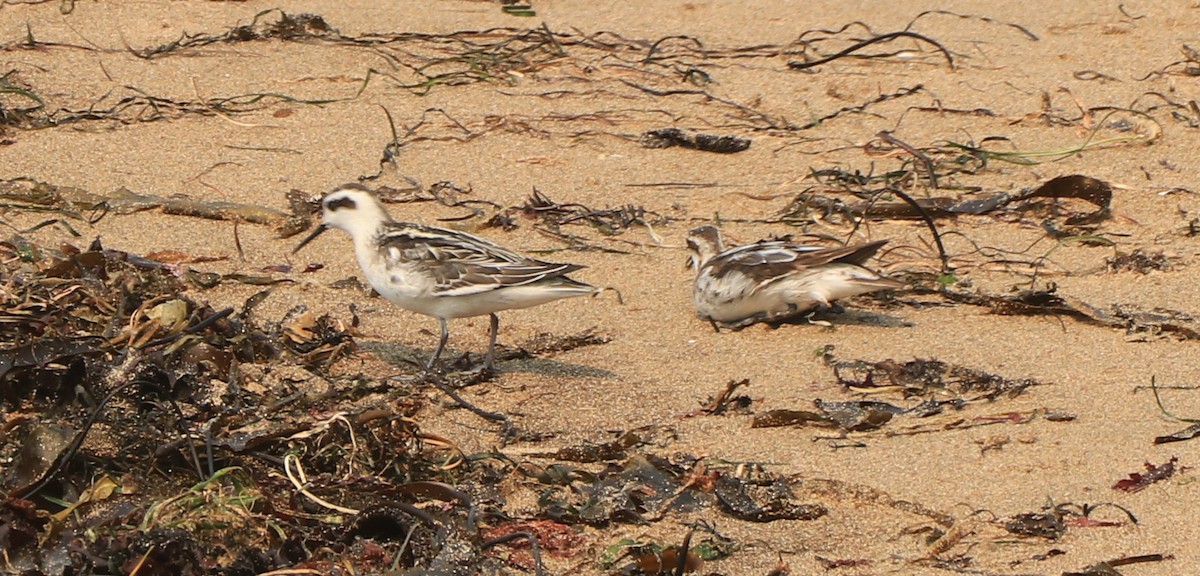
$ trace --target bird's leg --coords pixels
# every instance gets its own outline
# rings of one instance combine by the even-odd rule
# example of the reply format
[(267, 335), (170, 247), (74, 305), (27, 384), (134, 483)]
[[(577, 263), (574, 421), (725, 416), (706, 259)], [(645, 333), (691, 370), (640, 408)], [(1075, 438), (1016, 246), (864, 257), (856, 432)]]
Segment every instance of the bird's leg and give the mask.
[(486, 354), (484, 368), (489, 371), (494, 371), (495, 346), (497, 341), (499, 320), (495, 313), (489, 313), (490, 328), (489, 337), (489, 346)]
[(426, 366), (426, 371), (432, 371), (440, 356), (448, 340), (448, 327), (446, 319), (442, 318), (438, 318), (440, 326), (440, 335), (438, 344)]
[(827, 328), (832, 328), (833, 324), (831, 322), (823, 320), (816, 320), (813, 318), (816, 314), (830, 309), (831, 304), (825, 297), (817, 296), (817, 305), (811, 310), (805, 320), (810, 324), (820, 326)]

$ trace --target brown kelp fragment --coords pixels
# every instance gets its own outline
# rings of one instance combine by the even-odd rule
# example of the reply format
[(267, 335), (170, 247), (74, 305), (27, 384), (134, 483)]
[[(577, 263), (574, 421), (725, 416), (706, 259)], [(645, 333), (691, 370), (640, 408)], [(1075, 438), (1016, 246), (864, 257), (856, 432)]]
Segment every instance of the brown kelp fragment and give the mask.
[(1099, 326), (1124, 329), (1131, 337), (1147, 339), (1162, 336), (1168, 336), (1183, 340), (1200, 339), (1200, 321), (1187, 313), (1161, 308), (1146, 310), (1139, 305), (1127, 304), (1114, 304), (1105, 309), (1066, 295), (1058, 294), (1056, 285), (1050, 284), (1047, 288), (1018, 291), (1014, 294), (994, 294), (961, 292), (948, 289), (940, 290), (939, 294), (954, 302), (987, 307), (992, 313), (1004, 315), (1044, 315), (1068, 317)]
[(209, 201), (182, 197), (139, 194), (122, 187), (107, 195), (94, 193), (80, 188), (56, 185), (27, 178), (0, 179), (0, 199), (9, 201), (11, 206), (25, 210), (56, 211), (72, 217), (83, 218), (82, 212), (91, 212), (100, 215), (87, 218), (94, 221), (107, 212), (126, 214), (160, 207), (164, 213), (216, 220), (242, 221), (275, 226), (282, 225), (289, 215), (279, 210), (259, 205), (220, 201)]
[(742, 387), (748, 387), (750, 382), (749, 378), (740, 380), (730, 380), (719, 394), (709, 397), (707, 401), (701, 404), (699, 409), (688, 413), (682, 414), (681, 418), (696, 416), (703, 414), (714, 415), (721, 415), (730, 411), (747, 412), (753, 400), (747, 395), (734, 395), (735, 391)]
[(1176, 471), (1176, 464), (1179, 458), (1173, 455), (1168, 461), (1160, 465), (1155, 465), (1148, 462), (1144, 464), (1146, 473), (1130, 473), (1128, 478), (1117, 481), (1113, 486), (1114, 489), (1126, 492), (1136, 493), (1147, 488), (1153, 483), (1169, 479)]
[(641, 137), (641, 142), (644, 147), (658, 149), (677, 146), (694, 150), (726, 154), (740, 152), (749, 148), (751, 144), (750, 139), (733, 136), (718, 136), (701, 133), (692, 133), (674, 127), (648, 131)]
[(600, 526), (611, 522), (632, 523), (645, 523), (676, 507), (686, 508), (697, 505), (696, 495), (691, 491), (679, 492), (681, 471), (665, 460), (637, 455), (629, 458), (622, 466), (611, 465), (587, 483), (574, 482), (569, 486), (559, 486), (544, 492), (540, 499), (540, 514), (545, 517), (569, 524), (582, 523)]
[[(343, 37), (320, 16), (315, 14), (290, 14), (278, 9), (270, 9), (257, 13), (250, 23), (235, 27), (222, 34), (185, 33), (178, 39), (169, 43), (143, 50), (129, 50), (137, 57), (149, 59), (173, 54), (178, 51), (220, 43), (246, 42), (273, 39), (296, 41), (312, 39), (322, 39), (336, 40)], [(264, 17), (271, 14), (277, 14), (277, 19), (271, 21)]]
[(704, 562), (696, 553), (690, 550), (686, 554), (680, 555), (681, 548), (676, 546), (670, 546), (660, 550), (646, 549), (636, 552), (631, 552), (640, 571), (644, 574), (679, 574), (696, 572), (703, 568)]
[(1119, 251), (1105, 260), (1106, 268), (1110, 272), (1132, 271), (1141, 274), (1147, 274), (1153, 271), (1159, 271), (1170, 270), (1172, 266), (1171, 261), (1162, 251), (1150, 252), (1138, 248), (1128, 253)]
[(1057, 511), (1046, 512), (1024, 513), (1015, 515), (1004, 522), (1004, 528), (1009, 532), (1017, 535), (1043, 538), (1051, 540), (1057, 540), (1067, 531), (1063, 519), (1063, 515)]
[(78, 430), (49, 423), (33, 424), (27, 432), (8, 476), (5, 480), (6, 488), (16, 488), (18, 491), (25, 487), (31, 486), (45, 476), (63, 453), (68, 450)]
[(535, 188), (532, 194), (520, 210), (522, 214), (539, 220), (554, 232), (558, 232), (560, 227), (572, 224), (583, 224), (594, 228), (604, 235), (618, 235), (633, 226), (651, 227), (666, 222), (666, 218), (641, 206), (628, 205), (609, 209), (593, 209), (584, 205), (573, 203), (559, 204)]
[(1174, 442), (1184, 441), (1193, 439), (1200, 435), (1200, 422), (1189, 426), (1183, 430), (1166, 435), (1156, 437), (1153, 442), (1155, 444), (1160, 444)]
[[(955, 69), (954, 61), (949, 51), (938, 42), (926, 36), (910, 31), (898, 31), (878, 35), (872, 38), (857, 42), (835, 54), (825, 57), (803, 62), (793, 61), (788, 63), (789, 69), (798, 70), (805, 70), (849, 56), (862, 49), (873, 44), (885, 42), (904, 37), (915, 39), (932, 45), (944, 56), (950, 68)], [(862, 58), (879, 58), (887, 55), (870, 54), (855, 57)]]
[(650, 444), (662, 444), (674, 435), (674, 431), (667, 427), (655, 426), (646, 426), (618, 433), (614, 439), (602, 443), (584, 442), (579, 445), (566, 447), (551, 453), (531, 453), (530, 456), (546, 457), (574, 462), (580, 462), (584, 463), (619, 460), (627, 458), (629, 449)]
[[(865, 567), (872, 566), (875, 562), (869, 559), (856, 558), (845, 558), (833, 559), (820, 556), (815, 556), (815, 558), (821, 565), (827, 571), (839, 568)], [(786, 565), (781, 565), (785, 568), (781, 573), (778, 567), (769, 574), (774, 575), (785, 576), (791, 572), (786, 569)]]
[[(625, 575), (648, 574), (673, 574), (677, 575), (701, 571), (707, 562), (726, 558), (739, 548), (738, 543), (727, 536), (720, 534), (709, 522), (686, 523), (689, 529), (681, 544), (665, 544), (652, 540), (639, 540), (626, 537), (606, 547), (600, 557), (600, 564), (606, 568), (614, 568), (622, 558), (631, 558), (633, 562), (617, 568), (616, 573)], [(697, 532), (710, 534), (698, 542), (694, 542)]]
[[(890, 191), (885, 187), (869, 187), (885, 184), (893, 175), (865, 178), (852, 178), (838, 170), (815, 171), (819, 185), (799, 193), (783, 211), (783, 219), (802, 220), (813, 211), (826, 217), (837, 214), (850, 217), (881, 220), (898, 219), (944, 218), (965, 215), (1006, 214), (1035, 215), (1047, 219), (1060, 219), (1063, 225), (1054, 224), (1056, 233), (1065, 236), (1091, 230), (1102, 221), (1111, 218), (1112, 187), (1107, 182), (1084, 175), (1060, 176), (1047, 181), (1037, 187), (1015, 194), (1004, 192), (958, 196), (941, 196), (914, 198), (912, 203), (881, 200)], [(818, 193), (823, 190), (834, 191), (848, 186), (862, 201), (850, 202)], [(1093, 210), (1071, 209), (1062, 200), (1080, 200), (1092, 206)], [(931, 159), (925, 158), (929, 173), (938, 174), (938, 165)]]
[[(859, 360), (839, 360), (833, 354), (831, 349), (825, 352), (825, 363), (831, 367), (838, 382), (851, 390), (865, 392), (891, 387), (903, 392), (905, 396), (923, 395), (932, 392), (943, 394), (950, 393), (965, 400), (994, 400), (1002, 396), (1015, 397), (1029, 387), (1040, 383), (1031, 379), (1014, 380), (979, 370), (934, 359), (918, 359), (902, 363), (890, 359), (878, 362)], [(927, 406), (922, 413), (931, 413)], [(939, 412), (939, 407), (931, 412)]]
[(814, 402), (819, 412), (788, 410), (772, 410), (755, 416), (752, 422), (752, 428), (787, 426), (813, 425), (823, 427), (837, 428), (844, 431), (866, 431), (878, 429), (888, 423), (895, 415), (903, 413), (907, 410), (885, 402), (871, 401), (828, 402), (818, 399)]
[[(587, 540), (579, 527), (548, 520), (513, 520), (483, 530), (481, 536), (486, 540), (493, 540), (516, 533), (524, 532), (536, 535), (540, 548), (552, 556), (566, 558), (575, 557), (584, 551)], [(529, 539), (524, 542), (518, 541), (507, 542), (504, 546), (513, 550), (509, 560), (523, 566), (532, 566), (533, 559), (525, 550), (529, 548)]]
[(290, 349), (302, 358), (302, 363), (307, 366), (329, 366), (356, 350), (349, 328), (339, 319), (334, 318), (327, 314), (318, 317), (306, 310), (304, 306), (300, 306), (288, 312), (280, 323), (284, 340)]
[(753, 418), (751, 428), (762, 428), (792, 426), (801, 426), (811, 424), (815, 426), (829, 428), (836, 427), (836, 422), (822, 414), (812, 411), (784, 409), (775, 409), (758, 414)]
[[(1097, 224), (1102, 221), (1111, 218), (1112, 187), (1107, 182), (1087, 176), (1078, 174), (1053, 178), (1032, 191), (1016, 196), (1013, 201), (1026, 203), (1016, 208), (1020, 211), (1027, 211), (1042, 208), (1057, 216), (1065, 217), (1064, 224), (1071, 227)], [(1090, 204), (1096, 209), (1090, 211), (1078, 211), (1070, 210), (1058, 202), (1064, 199), (1078, 199)], [(1033, 199), (1046, 198), (1056, 200), (1054, 204), (1044, 206)]]
[(1128, 556), (1102, 562), (1092, 565), (1079, 572), (1063, 572), (1062, 576), (1120, 576), (1123, 574), (1115, 569), (1118, 567), (1135, 564), (1153, 562), (1159, 562), (1174, 559), (1174, 556), (1169, 554), (1146, 554), (1148, 555)]
[(787, 481), (782, 479), (777, 479), (765, 484), (755, 484), (730, 476), (721, 476), (717, 481), (713, 492), (725, 513), (737, 519), (753, 522), (770, 522), (778, 520), (814, 520), (827, 514), (827, 509), (821, 505), (795, 502), (795, 497)]

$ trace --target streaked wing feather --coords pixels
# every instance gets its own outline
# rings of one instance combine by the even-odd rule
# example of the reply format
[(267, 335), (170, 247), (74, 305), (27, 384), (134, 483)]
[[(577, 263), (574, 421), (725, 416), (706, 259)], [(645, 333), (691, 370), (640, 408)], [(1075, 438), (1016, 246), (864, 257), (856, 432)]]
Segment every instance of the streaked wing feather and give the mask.
[(432, 276), (436, 282), (436, 293), (448, 296), (460, 296), (485, 292), (504, 287), (524, 285), (564, 275), (583, 267), (578, 265), (543, 262), (505, 249), (491, 242), (473, 235), (458, 231), (408, 224), (398, 224), (386, 230), (379, 242), (389, 261), (402, 261)]
[(781, 241), (762, 241), (730, 249), (712, 258), (705, 266), (711, 267), (712, 274), (719, 277), (736, 271), (749, 278), (761, 287), (809, 268), (835, 262), (861, 265), (873, 256), (888, 240), (882, 240), (865, 244), (830, 248), (792, 244)]

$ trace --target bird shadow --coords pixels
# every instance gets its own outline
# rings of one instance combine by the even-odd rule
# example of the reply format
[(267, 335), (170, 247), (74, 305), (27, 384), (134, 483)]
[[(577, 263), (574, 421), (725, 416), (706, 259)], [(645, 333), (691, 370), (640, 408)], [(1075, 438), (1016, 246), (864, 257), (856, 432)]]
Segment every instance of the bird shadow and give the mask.
[[(894, 328), (913, 327), (915, 324), (902, 318), (878, 312), (858, 309), (844, 309), (838, 310), (824, 310), (812, 315), (811, 320), (828, 321), (836, 325), (848, 325), (873, 326)], [(795, 323), (805, 323), (797, 320), (791, 320)]]
[[(498, 372), (520, 372), (555, 377), (578, 378), (616, 378), (618, 374), (607, 369), (537, 357), (522, 348), (513, 348), (497, 345), (496, 360)], [(431, 351), (396, 343), (380, 341), (362, 341), (359, 346), (364, 350), (374, 354), (383, 361), (391, 365), (411, 369), (423, 370), (425, 362)], [(443, 352), (440, 366), (448, 373), (477, 371), (484, 360), (482, 356), (454, 350), (448, 348)]]
[(757, 325), (763, 325), (771, 329), (776, 329), (790, 325), (815, 325), (833, 328), (837, 326), (871, 326), (893, 328), (913, 327), (915, 324), (901, 318), (883, 313), (865, 310), (845, 308), (835, 303), (831, 308), (815, 311), (807, 311), (790, 315), (767, 318), (756, 318), (734, 326), (721, 326), (720, 329), (728, 329), (736, 332)]

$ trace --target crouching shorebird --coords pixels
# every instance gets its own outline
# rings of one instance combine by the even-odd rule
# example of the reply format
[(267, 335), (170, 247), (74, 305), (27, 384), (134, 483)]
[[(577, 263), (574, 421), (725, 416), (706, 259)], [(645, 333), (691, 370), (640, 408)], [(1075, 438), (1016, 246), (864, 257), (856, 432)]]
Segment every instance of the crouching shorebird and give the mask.
[(567, 274), (583, 268), (579, 265), (547, 263), (509, 251), (487, 240), (464, 232), (395, 221), (391, 218), (377, 198), (365, 186), (347, 183), (322, 198), (322, 219), (320, 225), (293, 250), (293, 255), (330, 227), (340, 229), (351, 235), (359, 265), (370, 286), (384, 298), (408, 310), (436, 318), (440, 325), (440, 339), (425, 369), (432, 370), (441, 354), (449, 337), (447, 319), (486, 315), (490, 316), (490, 334), (484, 369), (493, 370), (499, 320), (496, 312), (529, 307), (561, 299), (598, 293), (597, 287), (568, 278)]
[(711, 225), (692, 229), (686, 242), (692, 252), (691, 261), (696, 274), (693, 298), (699, 316), (713, 324), (714, 330), (720, 326), (741, 328), (760, 321), (779, 321), (827, 306), (835, 300), (885, 289), (905, 288), (904, 283), (881, 276), (862, 266), (888, 241), (833, 248), (800, 245), (778, 240), (766, 240), (725, 250), (719, 230)]

